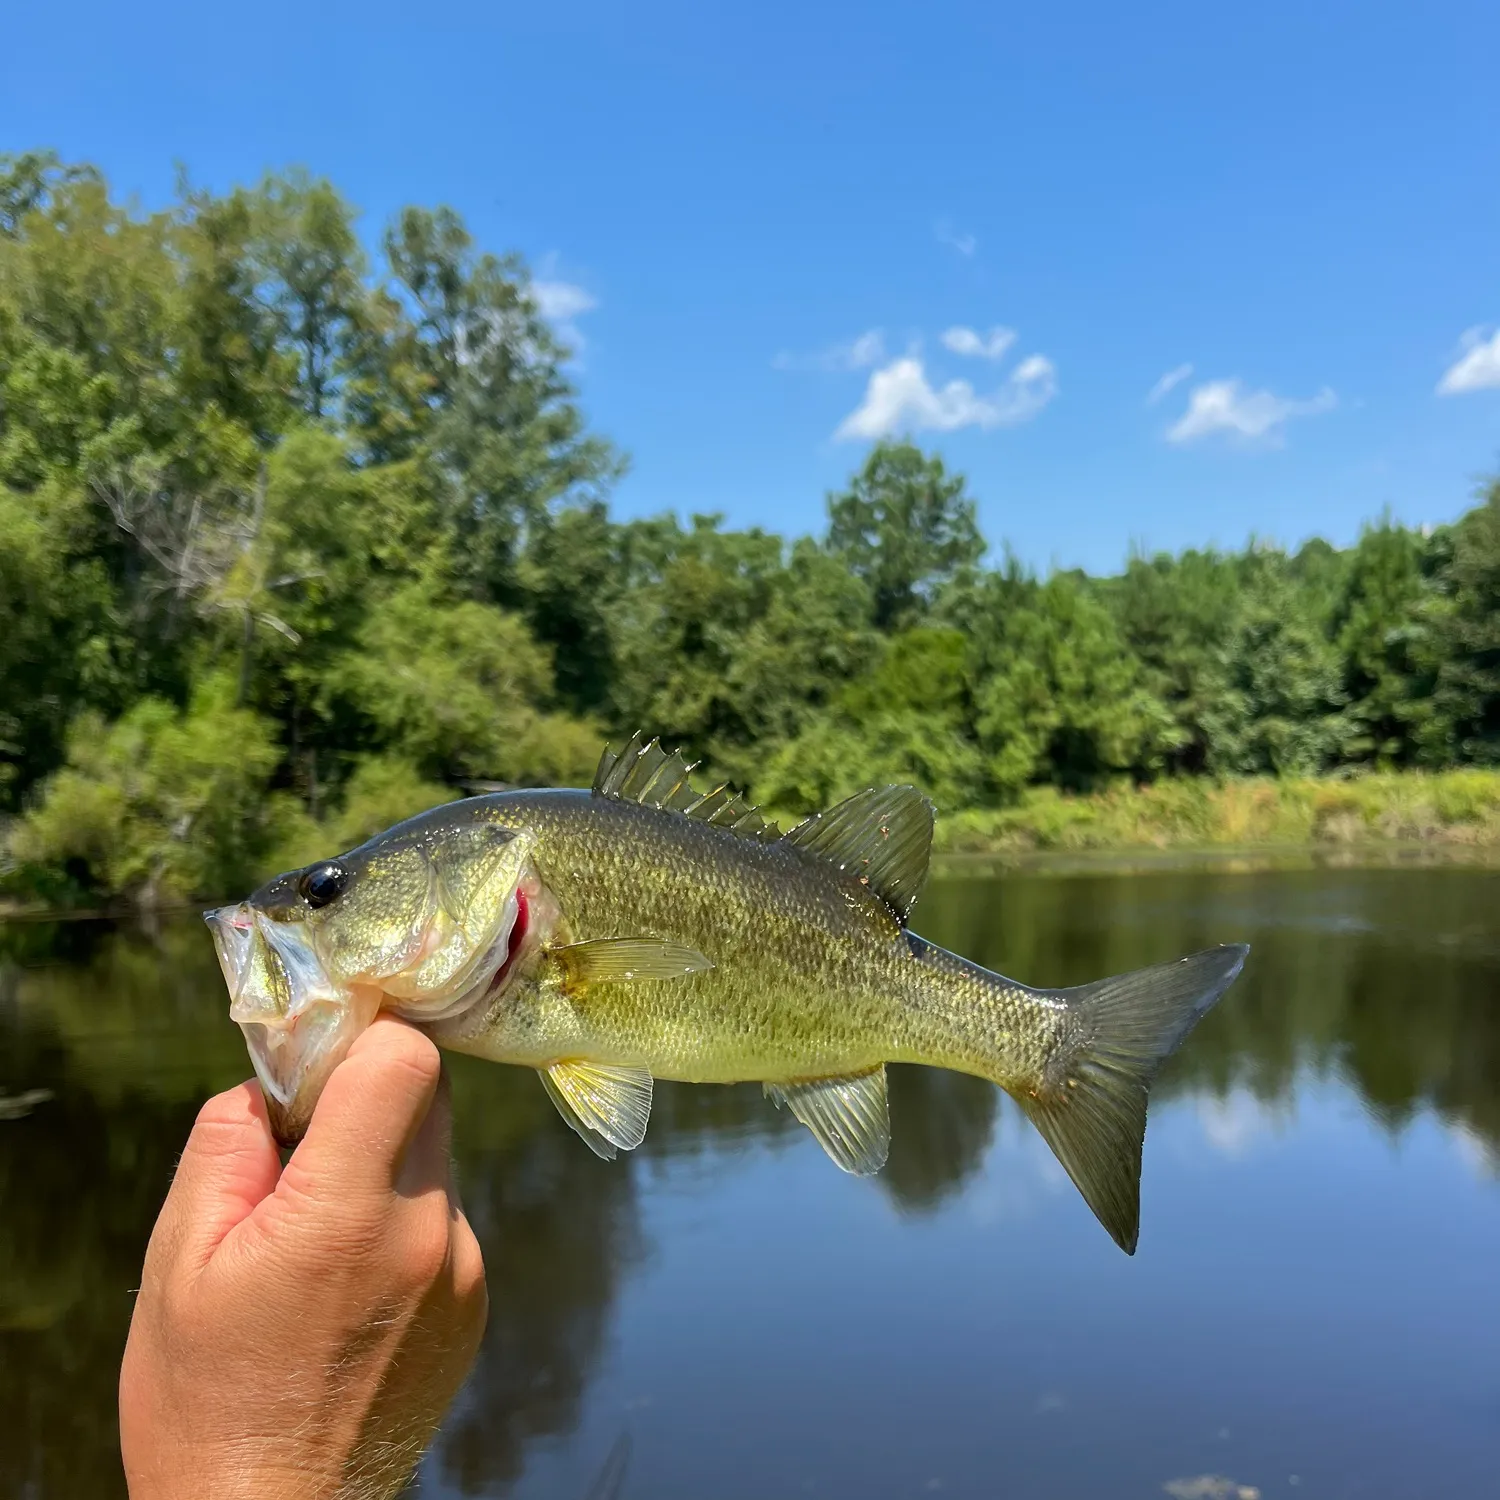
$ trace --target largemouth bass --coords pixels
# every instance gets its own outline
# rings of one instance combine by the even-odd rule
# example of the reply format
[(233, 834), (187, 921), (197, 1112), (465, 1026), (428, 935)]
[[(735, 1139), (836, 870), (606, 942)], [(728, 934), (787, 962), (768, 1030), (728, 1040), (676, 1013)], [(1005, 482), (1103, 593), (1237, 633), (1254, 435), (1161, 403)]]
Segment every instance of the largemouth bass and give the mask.
[(655, 1077), (698, 1083), (756, 1082), (805, 1124), (840, 1169), (866, 1175), (884, 1166), (890, 1137), (885, 1064), (905, 1061), (973, 1073), (1006, 1089), (1041, 1132), (1098, 1218), (1127, 1254), (1137, 1246), (1140, 1168), (1149, 1086), (1159, 1066), (1240, 972), (1248, 948), (1234, 944), (1068, 990), (1031, 989), (924, 941), (905, 925), (927, 874), (934, 808), (910, 785), (869, 789), (783, 834), (726, 787), (700, 794), (683, 759), (637, 737), (618, 755), (605, 750), (592, 790), (513, 791), (456, 801), (411, 818), (349, 852), (275, 878), (242, 903), (207, 913), (230, 995), (281, 1142), (300, 1139), (328, 1074), (381, 1008), (411, 1020), (445, 1048), (535, 1069), (564, 1119), (598, 1155), (611, 1158), (645, 1138)]

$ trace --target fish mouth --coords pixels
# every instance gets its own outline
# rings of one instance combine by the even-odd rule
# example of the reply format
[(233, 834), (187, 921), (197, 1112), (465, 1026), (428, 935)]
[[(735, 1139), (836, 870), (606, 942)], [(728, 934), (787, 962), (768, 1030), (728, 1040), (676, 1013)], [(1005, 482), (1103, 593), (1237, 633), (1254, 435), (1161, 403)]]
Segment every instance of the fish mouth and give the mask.
[(203, 913), (211, 930), (224, 979), (231, 998), (231, 1018), (240, 1023), (294, 1021), (312, 1006), (341, 999), (341, 989), (333, 982), (314, 947), (306, 924), (275, 921), (246, 902)]
[(492, 935), (436, 994), (392, 994), (402, 986), (396, 976), (336, 982), (319, 956), (309, 924), (276, 921), (246, 901), (204, 912), (230, 997), (230, 1016), (240, 1027), (279, 1142), (293, 1146), (304, 1133), (324, 1083), (355, 1040), (382, 1008), (421, 1025), (453, 1018), (496, 993), (511, 978), (530, 924), (528, 899), (518, 885), (507, 900)]
[(379, 992), (366, 985), (336, 986), (313, 950), (305, 924), (276, 922), (246, 903), (205, 912), (229, 994), (231, 1018), (240, 1026), (257, 1079), (261, 1084), (276, 1139), (284, 1146), (295, 1145), (305, 1131), (325, 1080), (379, 1009)]

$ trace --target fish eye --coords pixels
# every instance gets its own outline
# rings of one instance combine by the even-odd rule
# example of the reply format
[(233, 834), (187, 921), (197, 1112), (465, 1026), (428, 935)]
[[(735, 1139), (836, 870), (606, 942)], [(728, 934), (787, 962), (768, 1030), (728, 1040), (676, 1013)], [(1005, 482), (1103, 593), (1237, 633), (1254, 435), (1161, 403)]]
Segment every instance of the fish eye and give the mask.
[(316, 909), (329, 905), (343, 892), (348, 880), (348, 870), (339, 862), (328, 862), (310, 868), (298, 880), (298, 892), (309, 907)]

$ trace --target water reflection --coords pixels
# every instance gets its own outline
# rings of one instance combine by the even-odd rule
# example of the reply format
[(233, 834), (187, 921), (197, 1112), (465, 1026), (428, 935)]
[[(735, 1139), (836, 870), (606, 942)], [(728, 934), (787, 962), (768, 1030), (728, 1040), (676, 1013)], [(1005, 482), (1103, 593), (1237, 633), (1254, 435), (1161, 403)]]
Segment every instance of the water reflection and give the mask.
[[(1499, 876), (1482, 870), (1436, 870), (973, 877), (936, 880), (920, 908), (923, 934), (1021, 978), (1051, 984), (1075, 983), (1225, 940), (1248, 938), (1255, 948), (1245, 976), (1161, 1082), (1163, 1098), (1194, 1096), (1203, 1139), (1233, 1160), (1268, 1130), (1295, 1130), (1294, 1097), (1321, 1078), (1351, 1087), (1380, 1131), (1394, 1138), (1422, 1111), (1436, 1112), (1481, 1174), (1500, 1162)], [(187, 916), (149, 933), (97, 923), (0, 925), (0, 1098), (41, 1091), (29, 1110), (0, 1121), (0, 1498), (122, 1494), (114, 1431), (114, 1383), (145, 1239), (198, 1102), (247, 1072), (238, 1033), (225, 1021), (218, 969), (199, 923)], [(815, 1152), (791, 1117), (768, 1106), (757, 1089), (661, 1088), (647, 1143), (632, 1161), (607, 1165), (579, 1148), (530, 1076), (458, 1059), (453, 1063), (460, 1181), (497, 1293), (479, 1365), (424, 1472), (423, 1489), (462, 1494), (503, 1494), (528, 1473), (541, 1441), (579, 1426), (591, 1384), (611, 1350), (612, 1320), (625, 1287), (670, 1246), (671, 1223), (647, 1228), (656, 1186), (697, 1182), (723, 1208), (748, 1164), (765, 1159), (784, 1179), (788, 1153)], [(902, 1067), (892, 1070), (893, 1151), (876, 1188), (904, 1221), (931, 1222), (984, 1172), (999, 1116), (996, 1091), (973, 1079)], [(614, 1435), (590, 1450), (593, 1473)], [(828, 1444), (851, 1441), (853, 1433), (829, 1430)], [(726, 1306), (726, 1324), (749, 1315)]]

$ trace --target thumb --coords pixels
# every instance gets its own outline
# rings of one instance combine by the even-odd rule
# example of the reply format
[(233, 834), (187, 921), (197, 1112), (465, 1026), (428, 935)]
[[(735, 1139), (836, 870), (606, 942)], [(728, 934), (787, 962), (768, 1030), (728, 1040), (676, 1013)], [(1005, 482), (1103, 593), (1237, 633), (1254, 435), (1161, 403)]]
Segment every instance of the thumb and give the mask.
[[(306, 1134), (289, 1163), (300, 1189), (311, 1186), (316, 1198), (335, 1192), (344, 1202), (382, 1200), (399, 1184), (407, 1156), (432, 1111), (440, 1087), (441, 1065), (436, 1047), (424, 1034), (394, 1017), (381, 1015), (359, 1036), (327, 1081)], [(448, 1112), (440, 1108), (431, 1133), (441, 1138)]]
[(273, 1191), (282, 1169), (261, 1090), (252, 1080), (209, 1099), (202, 1107), (187, 1141), (155, 1232), (177, 1248), (197, 1271), (207, 1263), (227, 1234)]

